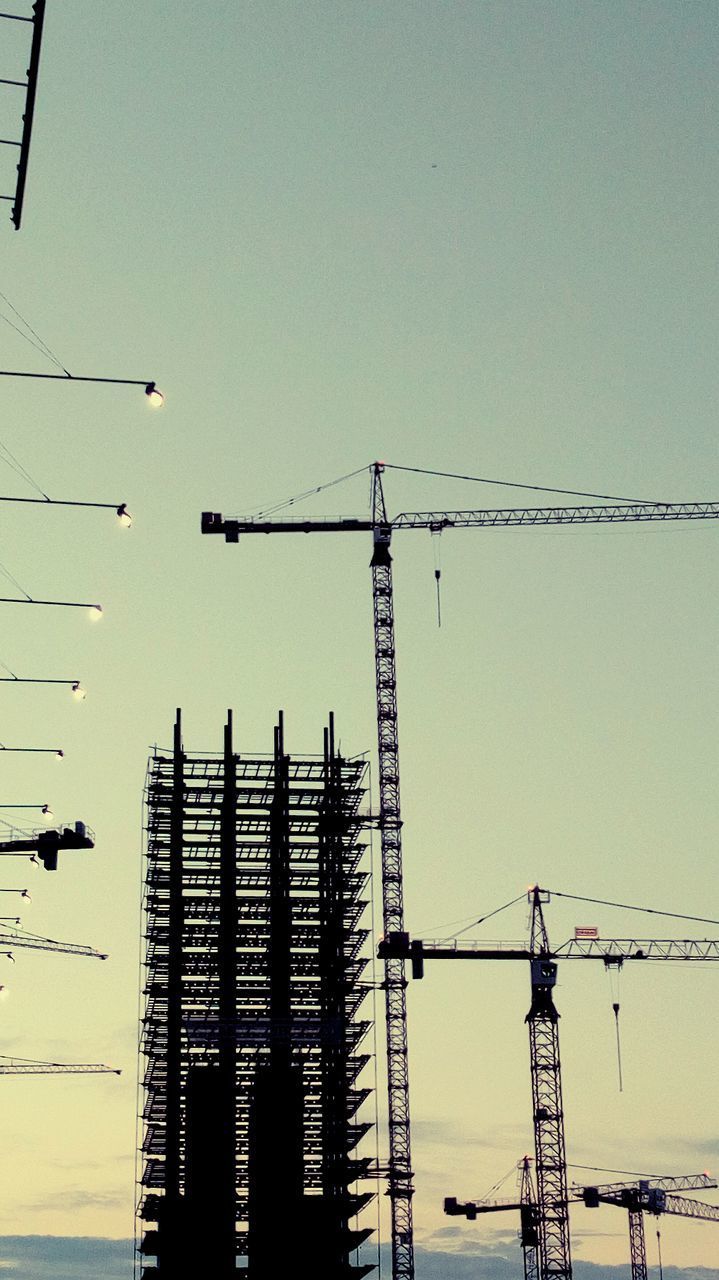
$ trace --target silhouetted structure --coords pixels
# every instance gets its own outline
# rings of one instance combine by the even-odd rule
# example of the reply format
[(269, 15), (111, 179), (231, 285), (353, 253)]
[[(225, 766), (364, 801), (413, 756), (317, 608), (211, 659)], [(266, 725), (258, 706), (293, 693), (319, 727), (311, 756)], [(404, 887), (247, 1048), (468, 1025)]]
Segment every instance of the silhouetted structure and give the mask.
[(275, 730), (272, 756), (248, 759), (233, 753), (231, 716), (227, 719), (222, 756), (188, 756), (183, 750), (178, 711), (172, 756), (157, 753), (150, 759), (147, 784), (146, 945), (146, 1002), (141, 1052), (146, 1056), (142, 1186), (139, 1214), (142, 1253), (156, 1260), (142, 1269), (143, 1277), (227, 1279), (235, 1274), (237, 1256), (247, 1255), (250, 1280), (348, 1280), (373, 1268), (351, 1265), (350, 1254), (371, 1231), (352, 1231), (350, 1222), (371, 1197), (351, 1190), (370, 1162), (354, 1158), (354, 1148), (370, 1126), (355, 1117), (369, 1091), (355, 1083), (367, 1059), (357, 1050), (370, 1025), (357, 1016), (368, 989), (360, 983), (367, 930), (359, 927), (365, 907), (359, 808), (364, 791), (365, 762), (341, 759), (335, 748), (332, 720), (325, 733), (322, 757), (291, 759), (284, 751), (282, 718)]

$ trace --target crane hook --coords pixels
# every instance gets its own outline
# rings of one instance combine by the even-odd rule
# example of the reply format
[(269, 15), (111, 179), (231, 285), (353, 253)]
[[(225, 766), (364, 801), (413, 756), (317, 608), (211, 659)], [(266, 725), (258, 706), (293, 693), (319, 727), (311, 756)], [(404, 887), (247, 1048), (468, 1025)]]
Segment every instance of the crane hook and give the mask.
[(621, 1050), (619, 1020), (620, 1005), (617, 1000), (612, 1006), (615, 1018), (616, 1039), (617, 1047), (618, 1076), (619, 1082), (619, 1092), (623, 1092), (622, 1062), (621, 1057)]

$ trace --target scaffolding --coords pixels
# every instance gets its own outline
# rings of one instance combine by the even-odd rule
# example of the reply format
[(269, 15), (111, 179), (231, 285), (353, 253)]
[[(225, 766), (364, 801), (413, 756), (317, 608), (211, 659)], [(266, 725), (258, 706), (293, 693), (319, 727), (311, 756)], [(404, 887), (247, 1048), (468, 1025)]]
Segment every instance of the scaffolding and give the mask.
[(372, 1197), (352, 1187), (366, 1174), (368, 1161), (357, 1158), (354, 1149), (372, 1124), (356, 1115), (371, 1091), (357, 1080), (368, 1059), (360, 1047), (372, 1023), (358, 1015), (370, 986), (364, 982), (368, 932), (361, 922), (367, 905), (360, 807), (365, 790), (366, 761), (343, 759), (335, 749), (333, 723), (325, 731), (322, 756), (292, 759), (284, 751), (282, 717), (275, 730), (273, 755), (249, 758), (234, 753), (229, 715), (221, 756), (185, 754), (178, 711), (172, 753), (155, 752), (149, 762), (146, 786), (147, 843), (144, 888), (145, 946), (145, 1004), (140, 1047), (145, 1067), (138, 1233), (144, 1276), (188, 1277), (208, 1273), (223, 1279), (235, 1274), (236, 1257), (249, 1257), (248, 1275), (257, 1280), (281, 1273), (320, 1280), (362, 1276), (372, 1267), (351, 1265), (350, 1254), (370, 1232), (351, 1229), (351, 1221)]

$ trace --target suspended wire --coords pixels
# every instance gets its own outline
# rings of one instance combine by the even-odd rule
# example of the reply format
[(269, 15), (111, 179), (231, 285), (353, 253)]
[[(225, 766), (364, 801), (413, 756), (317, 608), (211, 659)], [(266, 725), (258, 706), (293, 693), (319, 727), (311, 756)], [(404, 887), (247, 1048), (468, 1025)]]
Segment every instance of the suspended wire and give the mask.
[(468, 925), (454, 934), (450, 935), (450, 938), (455, 938), (460, 936), (475, 926), (480, 925), (486, 921), (519, 902), (524, 900), (525, 894), (523, 893), (514, 899), (483, 916), (474, 920)]
[(7, 446), (0, 440), (0, 455), (10, 468), (29, 483), (47, 502), (52, 501), (49, 497), (27, 470), (11, 452)]
[(263, 518), (293, 506), (321, 492), (334, 487), (363, 473), (368, 470), (367, 466), (363, 466), (351, 472), (325, 483), (313, 487), (296, 495), (262, 508), (246, 518)]
[(5, 662), (0, 659), (0, 667), (8, 673), (13, 679), (17, 680), (18, 678), (16, 674)]
[(503, 1185), (512, 1174), (516, 1172), (517, 1165), (516, 1160), (510, 1167), (510, 1168), (498, 1181), (493, 1184), (481, 1199), (488, 1200), (494, 1196), (499, 1191)]
[(666, 911), (628, 904), (603, 900), (564, 893), (554, 890), (546, 890), (554, 896), (597, 905), (603, 905), (620, 909), (661, 916), (668, 918), (684, 920), (691, 922), (719, 925), (719, 920)]
[[(4, 320), (26, 340), (39, 351), (44, 354), (68, 377), (72, 376), (49, 346), (23, 317), (7, 296), (0, 291), (0, 296), (29, 333), (24, 332), (7, 317), (0, 314), (0, 319)], [(33, 336), (28, 338), (28, 333)], [(32, 338), (37, 339), (33, 343)]]
[(29, 601), (33, 600), (31, 596), (14, 577), (6, 567), (5, 565), (0, 562), (0, 570), (4, 575), (22, 594)]
[(32, 340), (23, 330), (6, 316), (0, 313), (0, 320), (2, 320), (7, 324), (43, 356), (50, 358), (55, 365), (66, 373), (67, 372), (57, 359), (55, 359), (45, 347)]
[(444, 478), (448, 478), (490, 485), (515, 488), (540, 492), (559, 494), (567, 496), (591, 498), (623, 503), (628, 503), (651, 506), (664, 506), (668, 504), (653, 500), (619, 497), (612, 495), (581, 491), (575, 491), (561, 488), (515, 482), (476, 476), (459, 474), (414, 467), (403, 466), (385, 462), (384, 466), (389, 469)]
[(448, 922), (428, 927), (418, 931), (418, 936), (433, 936), (445, 929), (450, 928), (458, 924), (463, 924), (470, 918), (467, 916)]
[(649, 1173), (594, 1166), (589, 1166), (573, 1163), (568, 1163), (567, 1168), (580, 1169), (592, 1172), (611, 1173), (632, 1177), (641, 1178), (657, 1178), (663, 1176), (655, 1173)]

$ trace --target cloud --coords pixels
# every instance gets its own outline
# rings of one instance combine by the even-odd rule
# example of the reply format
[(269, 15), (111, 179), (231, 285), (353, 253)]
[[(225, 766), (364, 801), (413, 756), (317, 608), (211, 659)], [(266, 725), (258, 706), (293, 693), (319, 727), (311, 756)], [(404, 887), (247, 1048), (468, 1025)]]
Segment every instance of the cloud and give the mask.
[[(417, 1247), (416, 1252), (416, 1270), (420, 1280), (475, 1280), (516, 1280), (518, 1260), (517, 1252), (508, 1257), (481, 1249), (473, 1253), (442, 1250)], [(628, 1280), (629, 1266), (608, 1266), (578, 1261), (573, 1264), (574, 1280)], [(664, 1266), (664, 1280), (719, 1280), (719, 1270), (712, 1268), (679, 1268)], [(391, 1274), (391, 1256), (389, 1247), (382, 1245), (383, 1274)], [(363, 1262), (377, 1262), (377, 1248), (362, 1253)]]
[(23, 1236), (0, 1236), (0, 1276), (5, 1280), (62, 1280), (96, 1280), (99, 1275), (105, 1280), (125, 1280), (132, 1273), (133, 1241), (85, 1237)]
[(124, 1208), (127, 1204), (127, 1191), (125, 1187), (115, 1192), (92, 1191), (79, 1187), (74, 1187), (58, 1192), (46, 1194), (36, 1200), (27, 1202), (17, 1207), (28, 1212), (36, 1212), (52, 1210), (72, 1211), (90, 1209), (107, 1209)]
[(450, 1147), (456, 1151), (472, 1146), (490, 1149), (501, 1148), (521, 1150), (533, 1135), (528, 1135), (526, 1126), (515, 1124), (490, 1125), (480, 1129), (473, 1130), (465, 1124), (452, 1120), (420, 1119), (412, 1119), (413, 1139), (417, 1145), (438, 1146)]
[[(125, 1280), (132, 1274), (133, 1240), (83, 1237), (22, 1236), (0, 1236), (0, 1280), (83, 1280)], [(517, 1258), (515, 1250), (510, 1257), (483, 1247), (473, 1252), (419, 1247), (416, 1251), (417, 1275), (422, 1280), (483, 1280), (517, 1280)], [(576, 1262), (574, 1268), (575, 1280), (628, 1280), (628, 1267)], [(678, 1268), (664, 1266), (664, 1280), (719, 1280), (719, 1270), (712, 1268)], [(383, 1274), (389, 1275), (391, 1271), (389, 1247), (382, 1245)], [(377, 1249), (370, 1246), (362, 1251), (363, 1260), (369, 1264), (377, 1262)]]

